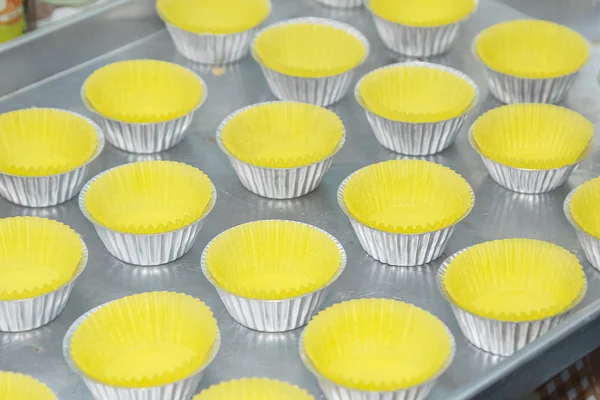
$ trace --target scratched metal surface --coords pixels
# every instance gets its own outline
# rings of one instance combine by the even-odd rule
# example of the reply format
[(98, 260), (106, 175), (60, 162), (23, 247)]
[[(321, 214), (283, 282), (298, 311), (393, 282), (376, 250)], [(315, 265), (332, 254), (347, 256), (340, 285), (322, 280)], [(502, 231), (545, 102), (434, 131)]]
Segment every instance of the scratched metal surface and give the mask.
[[(439, 380), (429, 399), (460, 399), (473, 398), (532, 360), (543, 359), (543, 354), (555, 344), (591, 323), (600, 314), (600, 275), (583, 260), (589, 282), (588, 294), (566, 323), (512, 357), (504, 359), (486, 354), (469, 345), (460, 332), (449, 307), (438, 292), (434, 280), (439, 261), (417, 268), (394, 268), (375, 262), (361, 249), (348, 221), (336, 204), (336, 189), (346, 176), (365, 165), (398, 157), (377, 143), (361, 109), (351, 95), (332, 108), (343, 120), (348, 132), (346, 145), (336, 157), (321, 186), (314, 192), (302, 198), (284, 201), (268, 200), (249, 193), (241, 186), (227, 160), (215, 144), (215, 131), (220, 121), (231, 112), (244, 106), (273, 98), (257, 65), (250, 57), (235, 65), (226, 67), (223, 75), (188, 63), (176, 52), (165, 30), (90, 62), (0, 100), (0, 112), (31, 106), (58, 107), (86, 114), (79, 98), (80, 85), (91, 72), (102, 65), (121, 59), (152, 58), (173, 61), (193, 68), (202, 75), (208, 85), (208, 100), (197, 114), (185, 140), (173, 149), (157, 155), (139, 156), (122, 152), (108, 145), (93, 167), (93, 174), (117, 165), (138, 160), (157, 159), (178, 160), (198, 167), (209, 175), (218, 189), (217, 206), (208, 217), (195, 245), (186, 256), (168, 265), (150, 268), (127, 265), (111, 257), (103, 247), (92, 226), (81, 214), (74, 199), (60, 206), (43, 209), (28, 209), (0, 200), (0, 216), (33, 215), (54, 218), (70, 225), (82, 235), (90, 250), (89, 265), (77, 282), (64, 313), (52, 323), (35, 331), (18, 334), (0, 334), (0, 368), (28, 373), (45, 382), (64, 400), (89, 400), (91, 396), (78, 376), (68, 369), (62, 358), (61, 343), (67, 328), (80, 315), (99, 304), (133, 293), (155, 290), (168, 290), (184, 292), (202, 299), (215, 312), (223, 338), (221, 350), (202, 381), (200, 389), (220, 381), (243, 376), (267, 376), (295, 383), (322, 399), (315, 380), (300, 362), (296, 346), (301, 330), (278, 334), (259, 333), (240, 326), (229, 317), (217, 294), (200, 272), (200, 255), (208, 241), (224, 230), (240, 223), (267, 218), (286, 218), (313, 224), (334, 234), (346, 248), (349, 262), (345, 272), (335, 284), (325, 306), (347, 299), (374, 296), (398, 298), (425, 308), (443, 320), (453, 332), (457, 341), (457, 353), (453, 365)], [(584, 260), (573, 231), (562, 214), (562, 203), (569, 189), (600, 172), (598, 147), (563, 187), (550, 194), (530, 196), (516, 194), (499, 187), (489, 178), (482, 163), (468, 144), (465, 132), (475, 116), (500, 104), (490, 97), (479, 66), (469, 52), (472, 37), (483, 28), (494, 23), (524, 16), (506, 5), (484, 0), (475, 16), (464, 25), (457, 43), (449, 54), (436, 60), (464, 71), (476, 80), (482, 91), (482, 100), (463, 129), (455, 145), (438, 155), (426, 158), (451, 167), (464, 176), (474, 188), (477, 198), (475, 208), (469, 217), (458, 225), (445, 256), (467, 246), (487, 240), (514, 236), (538, 238), (563, 245)], [(338, 12), (324, 8), (307, 0), (275, 0), (270, 22), (305, 15), (330, 17), (346, 21), (365, 33), (371, 42), (372, 53), (358, 75), (398, 59), (383, 49), (367, 11)], [(596, 82), (600, 53), (594, 46), (592, 59), (579, 78), (565, 105), (584, 114), (599, 126), (600, 90)], [(560, 365), (540, 363), (544, 376), (555, 372)], [(522, 393), (510, 392), (510, 387), (493, 398), (516, 398)]]

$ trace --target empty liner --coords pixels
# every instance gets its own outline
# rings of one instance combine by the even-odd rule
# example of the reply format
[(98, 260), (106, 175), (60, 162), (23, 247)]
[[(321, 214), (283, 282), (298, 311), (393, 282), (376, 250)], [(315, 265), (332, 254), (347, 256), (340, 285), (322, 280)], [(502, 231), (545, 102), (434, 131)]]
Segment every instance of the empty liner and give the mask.
[(272, 92), (280, 99), (310, 103), (322, 106), (328, 106), (340, 100), (348, 91), (354, 71), (367, 58), (369, 51), (368, 41), (362, 34), (351, 26), (337, 21), (321, 18), (306, 17), (287, 20), (267, 27), (258, 33), (252, 45), (252, 55), (261, 66)]
[(468, 114), (477, 104), (479, 91), (473, 80), (458, 70), (435, 64), (420, 62), (406, 62), (383, 67), (366, 74), (357, 84), (355, 90), (356, 99), (365, 110), (368, 121), (377, 140), (385, 147), (398, 153), (410, 155), (428, 155), (440, 152), (453, 143)]
[(77, 326), (68, 344), (70, 352), (68, 354), (74, 366), (86, 378), (102, 385), (126, 388), (150, 388), (170, 384), (190, 378), (204, 369), (211, 359), (219, 342), (219, 331), (211, 310), (201, 301), (185, 294), (169, 292), (149, 292), (122, 298), (106, 304), (92, 313)]
[(558, 103), (565, 97), (572, 85), (577, 74), (589, 58), (589, 43), (578, 33), (564, 26), (552, 22), (537, 20), (514, 20), (493, 25), (481, 32), (474, 40), (473, 47), (475, 55), (486, 67), (486, 74), (491, 91), (497, 98), (506, 103), (534, 102), (539, 103)]
[(26, 299), (43, 295), (57, 289), (72, 278), (83, 256), (83, 246), (80, 236), (69, 227), (57, 221), (35, 217), (13, 217), (0, 220), (0, 301)]
[(366, 399), (381, 398), (384, 394), (390, 398), (424, 398), (440, 375), (451, 364), (455, 350), (454, 340), (448, 328), (438, 319), (427, 311), (410, 304), (391, 299), (373, 299), (349, 300), (336, 304), (319, 313), (307, 326), (300, 341), (300, 353), (305, 364), (316, 377), (327, 399), (346, 398)]
[(216, 288), (227, 309), (235, 320), (253, 329), (264, 331), (281, 331), (293, 329), (305, 324), (312, 316), (325, 298), (331, 284), (339, 277), (345, 267), (346, 255), (340, 243), (329, 234), (315, 227), (298, 222), (279, 220), (266, 220), (243, 224), (230, 229), (219, 235), (208, 244), (202, 256), (202, 269), (206, 277)]
[(307, 391), (291, 384), (273, 379), (261, 378), (241, 378), (219, 383), (211, 386), (195, 396), (192, 400), (227, 400), (231, 399), (244, 400), (314, 400), (313, 396), (309, 395)]
[(547, 104), (537, 104), (527, 103), (503, 106), (487, 112), (478, 118), (471, 128), (470, 139), (474, 148), (481, 156), (493, 179), (501, 185), (518, 192), (539, 193), (551, 190), (563, 184), (568, 178), (570, 174), (587, 155), (591, 146), (594, 128), (591, 122), (581, 115), (566, 108)]
[(600, 176), (585, 182), (573, 190), (567, 197), (564, 204), (564, 211), (567, 218), (576, 230), (577, 236), (587, 258), (593, 267), (600, 270), (600, 206)]
[(30, 376), (8, 371), (0, 371), (0, 398), (4, 400), (54, 400), (57, 398), (52, 391), (44, 384)]
[(372, 257), (381, 262), (398, 266), (413, 266), (425, 264), (440, 256), (445, 249), (457, 223), (467, 216), (474, 206), (474, 194), (468, 183), (458, 174), (444, 166), (423, 160), (394, 160), (371, 165), (355, 172), (345, 179), (338, 190), (338, 203), (349, 219), (363, 249)]
[(477, 244), (454, 255), (444, 263), (438, 275), (440, 289), (450, 302), (461, 329), (469, 341), (483, 350), (502, 355), (510, 355), (544, 333), (559, 322), (584, 296), (587, 288), (586, 276), (576, 257), (568, 251), (552, 243), (531, 239), (505, 239)]
[(242, 110), (229, 119), (220, 132), (222, 144), (231, 155), (243, 162), (261, 167), (276, 168), (291, 168), (309, 165), (331, 156), (344, 136), (345, 131), (342, 122), (336, 114), (324, 108), (309, 104), (293, 102), (270, 102), (255, 105)]
[(120, 232), (136, 234), (157, 234), (177, 230), (197, 220), (204, 212), (211, 200), (212, 184), (209, 178), (201, 171), (196, 168), (183, 163), (168, 161), (147, 161), (128, 164), (109, 170), (94, 180), (87, 190), (83, 199), (86, 210), (95, 221), (106, 228)]
[(131, 123), (157, 123), (171, 120), (184, 116), (197, 108), (203, 99), (204, 86), (201, 80), (191, 71), (179, 65), (167, 62), (155, 60), (129, 60), (110, 64), (99, 69), (89, 76), (85, 82), (83, 88), (85, 98), (96, 112), (105, 117), (115, 120)]
[(37, 177), (64, 173), (80, 167), (89, 161), (99, 144), (97, 131), (94, 126), (86, 119), (76, 114), (63, 110), (44, 108), (32, 108), (9, 112), (0, 115), (0, 172), (18, 176)]

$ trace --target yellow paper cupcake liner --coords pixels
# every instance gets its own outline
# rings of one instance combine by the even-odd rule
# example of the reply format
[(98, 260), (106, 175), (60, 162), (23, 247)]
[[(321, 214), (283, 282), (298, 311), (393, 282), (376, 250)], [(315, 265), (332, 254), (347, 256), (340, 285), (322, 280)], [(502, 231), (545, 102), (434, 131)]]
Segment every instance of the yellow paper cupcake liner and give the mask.
[(84, 206), (91, 217), (103, 226), (116, 231), (137, 234), (155, 234), (173, 231), (188, 225), (201, 217), (209, 203), (213, 194), (213, 185), (209, 178), (197, 168), (181, 163), (169, 161), (148, 161), (127, 164), (108, 171), (99, 176), (90, 186), (84, 198)]
[(359, 99), (368, 110), (380, 116), (391, 120), (412, 123), (427, 123), (443, 121), (460, 116), (471, 108), (477, 96), (477, 92), (474, 85), (464, 78), (442, 67), (434, 67), (426, 65), (399, 65), (381, 68), (367, 74), (359, 83), (358, 91)]
[(394, 233), (413, 234), (435, 231), (453, 225), (466, 215), (473, 206), (474, 196), (471, 187), (460, 175), (448, 168), (435, 163), (421, 160), (392, 160), (368, 166), (354, 173), (347, 182), (343, 194), (343, 201), (350, 214), (358, 221), (372, 228)]
[(367, 55), (366, 45), (358, 38), (343, 28), (327, 24), (323, 22), (292, 22), (275, 25), (264, 30), (256, 37), (253, 47), (253, 52), (264, 65), (282, 74), (307, 78), (317, 78), (337, 75), (351, 70), (361, 64)]
[(369, 7), (374, 14), (389, 21), (403, 25), (419, 27), (434, 27), (446, 25), (458, 22), (465, 18), (470, 14), (475, 11), (477, 4), (475, 0), (455, 0), (450, 2), (446, 0), (369, 0)]
[(461, 308), (479, 316), (496, 320), (519, 322), (537, 320), (553, 316), (565, 311), (584, 293), (587, 286), (585, 275), (576, 257), (565, 249), (552, 243), (531, 239), (506, 239), (482, 243), (468, 248), (456, 256), (449, 264), (443, 276), (443, 285), (450, 298)]
[(314, 397), (310, 395), (303, 389), (291, 384), (272, 379), (262, 378), (242, 378), (216, 384), (210, 387), (194, 397), (192, 400), (229, 400), (233, 399), (238, 400), (314, 400)]
[(278, 300), (290, 298), (309, 293), (324, 287), (339, 270), (341, 266), (342, 256), (338, 243), (327, 233), (311, 226), (297, 222), (280, 220), (266, 220), (248, 223), (234, 227), (215, 238), (209, 246), (206, 256), (206, 266), (215, 281), (223, 288), (231, 293), (244, 297), (265, 300)]
[(270, 13), (271, 6), (269, 0), (158, 0), (157, 5), (158, 12), (165, 20), (178, 27), (187, 31), (199, 34), (235, 34), (256, 27), (266, 19)]
[(45, 176), (58, 174), (72, 170), (86, 164), (91, 158), (98, 146), (98, 135), (95, 128), (85, 118), (69, 112), (56, 109), (32, 108), (0, 114), (0, 172), (20, 176)]
[(576, 223), (583, 231), (596, 238), (600, 238), (600, 176), (586, 182), (579, 187), (577, 189), (572, 196), (569, 208), (571, 215)]
[(586, 39), (576, 32), (564, 26), (552, 22), (537, 20), (514, 20), (494, 25), (484, 30), (476, 38), (474, 48), (477, 55), (489, 68), (502, 73), (523, 78), (553, 78), (574, 73), (583, 67), (589, 57), (589, 44)]
[(390, 299), (359, 299), (336, 304), (319, 313), (307, 326), (304, 333), (304, 346), (307, 357), (321, 375), (336, 383), (353, 389), (373, 391), (392, 391), (419, 385), (439, 374), (450, 363), (454, 349), (454, 342), (449, 332), (443, 323), (430, 313), (413, 305)]
[(105, 117), (123, 122), (136, 123), (154, 123), (168, 121), (185, 115), (193, 111), (203, 101), (204, 89), (202, 81), (191, 71), (179, 65), (167, 62), (155, 60), (130, 60), (113, 63), (98, 69), (88, 77), (83, 86), (83, 93), (86, 100), (96, 112)]
[(166, 292), (150, 292), (125, 297), (107, 304), (92, 314), (76, 329), (71, 340), (71, 357), (75, 364), (86, 374), (97, 381), (114, 386), (142, 388), (169, 384), (190, 376), (206, 361), (217, 338), (218, 332), (217, 324), (210, 309), (201, 301), (190, 296), (178, 293)]
[(258, 166), (270, 168), (290, 168), (304, 166), (323, 160), (333, 153), (342, 139), (345, 131), (342, 122), (335, 113), (324, 108), (311, 104), (292, 102), (272, 102), (251, 106), (236, 114), (223, 125), (221, 132), (222, 142), (226, 149), (235, 157), (242, 161)]
[(44, 384), (30, 376), (12, 372), (4, 371), (0, 371), (0, 399), (5, 400), (55, 400), (56, 398), (52, 391)]
[(487, 112), (477, 119), (472, 127), (472, 137), (483, 155), (501, 164), (518, 168), (537, 169), (542, 170), (558, 168), (576, 163), (584, 153), (592, 139), (594, 128), (592, 123), (580, 114), (563, 107), (547, 104), (513, 104), (496, 108)]
[(57, 221), (35, 217), (13, 217), (0, 220), (0, 300), (15, 300), (35, 297), (53, 291), (67, 282), (73, 275), (83, 255), (83, 248), (80, 236), (69, 227)]

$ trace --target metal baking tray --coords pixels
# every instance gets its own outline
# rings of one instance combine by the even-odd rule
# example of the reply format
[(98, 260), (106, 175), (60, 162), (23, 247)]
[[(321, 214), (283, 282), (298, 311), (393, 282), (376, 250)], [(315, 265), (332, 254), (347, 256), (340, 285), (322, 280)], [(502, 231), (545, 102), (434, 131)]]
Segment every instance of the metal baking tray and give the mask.
[[(335, 193), (343, 179), (357, 169), (376, 162), (402, 157), (383, 148), (374, 138), (363, 111), (350, 94), (332, 108), (342, 118), (347, 130), (346, 144), (334, 159), (333, 165), (319, 188), (309, 195), (294, 200), (270, 200), (253, 195), (242, 187), (228, 161), (216, 144), (215, 131), (221, 120), (231, 112), (250, 104), (273, 99), (258, 65), (250, 58), (221, 69), (191, 64), (178, 54), (164, 30), (0, 99), (0, 112), (31, 106), (56, 107), (87, 114), (79, 96), (80, 87), (87, 76), (100, 66), (118, 60), (138, 58), (152, 58), (176, 62), (193, 69), (203, 77), (208, 87), (208, 99), (196, 115), (185, 140), (171, 150), (155, 155), (127, 154), (108, 145), (92, 167), (91, 176), (116, 165), (140, 160), (157, 159), (176, 160), (196, 166), (208, 174), (218, 189), (216, 208), (208, 217), (193, 249), (181, 259), (160, 267), (138, 267), (125, 264), (112, 257), (104, 248), (92, 226), (81, 214), (74, 199), (56, 207), (33, 209), (16, 206), (0, 199), (0, 216), (33, 215), (57, 219), (71, 226), (82, 235), (90, 251), (89, 265), (77, 282), (64, 312), (49, 325), (33, 331), (15, 334), (0, 333), (0, 369), (30, 374), (48, 384), (62, 400), (89, 400), (91, 395), (77, 375), (69, 370), (62, 356), (61, 343), (66, 330), (77, 317), (99, 304), (134, 293), (156, 290), (180, 291), (199, 298), (212, 308), (222, 333), (222, 346), (213, 364), (208, 369), (199, 389), (221, 381), (244, 376), (267, 376), (295, 383), (321, 399), (322, 395), (315, 380), (301, 363), (297, 348), (300, 330), (274, 334), (256, 332), (240, 326), (228, 315), (215, 290), (204, 277), (200, 269), (200, 255), (207, 242), (221, 232), (237, 224), (265, 218), (292, 219), (315, 225), (333, 234), (345, 247), (349, 261), (344, 273), (334, 285), (324, 306), (353, 298), (381, 296), (401, 299), (426, 309), (438, 316), (450, 327), (457, 341), (456, 358), (447, 372), (442, 375), (428, 398), (436, 400), (482, 398), (519, 398), (523, 391), (531, 389), (597, 344), (573, 337), (582, 332), (594, 332), (594, 322), (600, 313), (600, 275), (585, 260), (573, 230), (563, 215), (562, 206), (566, 194), (575, 186), (596, 175), (599, 168), (597, 146), (593, 153), (571, 177), (566, 185), (551, 193), (540, 195), (521, 195), (501, 188), (491, 180), (478, 156), (468, 144), (466, 132), (472, 121), (483, 112), (500, 104), (489, 95), (482, 71), (470, 52), (471, 39), (487, 25), (524, 16), (508, 6), (489, 0), (483, 0), (475, 15), (463, 26), (458, 41), (448, 54), (432, 60), (457, 68), (471, 76), (481, 88), (481, 101), (463, 128), (455, 144), (442, 153), (425, 158), (448, 166), (467, 178), (477, 195), (474, 211), (458, 225), (445, 255), (428, 265), (411, 268), (390, 267), (376, 262), (362, 250), (348, 220), (338, 207)], [(512, 357), (504, 358), (489, 355), (471, 346), (462, 335), (448, 305), (438, 291), (435, 278), (440, 261), (456, 251), (478, 242), (507, 237), (532, 237), (556, 243), (574, 252), (583, 263), (589, 282), (588, 294), (566, 322)], [(297, 16), (320, 16), (342, 20), (361, 30), (371, 41), (371, 54), (356, 78), (379, 66), (403, 60), (385, 50), (375, 32), (370, 16), (366, 10), (346, 12), (327, 9), (309, 0), (275, 0), (269, 23)], [(565, 104), (597, 122), (594, 112), (600, 108), (600, 93), (595, 76), (600, 62), (597, 51), (593, 48), (591, 61), (581, 74)]]

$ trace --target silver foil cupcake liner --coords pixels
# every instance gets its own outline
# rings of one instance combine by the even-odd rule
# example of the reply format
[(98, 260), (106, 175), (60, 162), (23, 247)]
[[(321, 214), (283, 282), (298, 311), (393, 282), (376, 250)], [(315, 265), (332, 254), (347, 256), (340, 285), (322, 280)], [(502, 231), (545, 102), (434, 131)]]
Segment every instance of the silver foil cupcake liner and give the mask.
[(472, 135), (472, 129), (469, 132), (469, 140), (472, 147), (480, 156), (492, 179), (500, 185), (510, 190), (521, 193), (530, 194), (537, 194), (547, 192), (556, 189), (565, 183), (571, 174), (588, 155), (592, 147), (592, 141), (588, 146), (581, 156), (575, 163), (559, 168), (544, 170), (527, 169), (508, 166), (490, 159), (483, 154), (475, 142)]
[(442, 151), (453, 144), (460, 130), (470, 111), (477, 105), (479, 97), (479, 90), (475, 82), (465, 74), (455, 69), (440, 65), (423, 62), (407, 62), (382, 67), (374, 71), (401, 66), (421, 66), (443, 70), (458, 76), (468, 82), (475, 90), (475, 96), (469, 108), (457, 117), (442, 121), (430, 123), (411, 123), (391, 120), (371, 112), (362, 100), (359, 89), (364, 77), (356, 84), (354, 94), (358, 102), (365, 111), (368, 121), (376, 138), (381, 145), (397, 153), (408, 155), (432, 155)]
[(575, 229), (577, 237), (587, 259), (594, 268), (600, 271), (600, 239), (593, 236), (587, 233), (576, 223), (571, 214), (570, 209), (570, 204), (575, 191), (579, 188), (575, 188), (566, 197), (563, 207), (564, 213), (568, 221)]
[(65, 307), (70, 295), (76, 280), (85, 268), (88, 261), (88, 251), (85, 243), (81, 239), (82, 249), (82, 256), (76, 268), (72, 277), (64, 284), (58, 288), (50, 292), (32, 298), (13, 300), (0, 300), (0, 331), (5, 332), (21, 332), (36, 329), (49, 323), (58, 317)]
[(344, 146), (346, 134), (345, 129), (341, 140), (331, 154), (322, 160), (309, 165), (291, 168), (270, 168), (258, 166), (242, 161), (229, 152), (222, 141), (222, 132), (226, 124), (237, 115), (249, 109), (266, 103), (260, 103), (243, 108), (229, 115), (220, 125), (217, 131), (217, 143), (220, 148), (228, 157), (230, 162), (240, 181), (245, 188), (253, 193), (263, 197), (274, 199), (287, 199), (296, 198), (310, 193), (319, 186), (325, 174), (330, 169), (334, 155)]
[(186, 132), (192, 121), (194, 113), (204, 104), (207, 96), (207, 88), (205, 82), (197, 75), (196, 75), (202, 86), (202, 97), (196, 107), (189, 113), (181, 117), (162, 122), (148, 123), (133, 123), (121, 121), (109, 118), (102, 115), (97, 111), (94, 108), (85, 96), (83, 85), (81, 89), (81, 97), (84, 104), (89, 112), (93, 113), (94, 117), (103, 130), (109, 143), (115, 147), (122, 150), (133, 153), (152, 153), (164, 151), (176, 145), (183, 140)]
[(87, 177), (89, 164), (97, 158), (104, 148), (105, 139), (100, 128), (93, 122), (87, 118), (75, 113), (70, 113), (87, 121), (94, 129), (96, 133), (98, 141), (97, 147), (91, 157), (82, 165), (72, 170), (59, 174), (44, 176), (20, 176), (0, 172), (0, 195), (15, 204), (28, 207), (45, 207), (52, 206), (63, 203), (74, 197), (81, 189)]
[(329, 7), (338, 8), (342, 8), (346, 9), (351, 8), (356, 8), (361, 7), (365, 4), (365, 0), (317, 0), (317, 2)]
[(70, 346), (71, 340), (77, 328), (90, 316), (96, 311), (110, 303), (110, 302), (96, 307), (79, 317), (70, 327), (67, 331), (63, 340), (63, 355), (67, 363), (71, 370), (79, 374), (95, 400), (160, 400), (164, 399), (175, 400), (188, 400), (194, 395), (206, 369), (216, 356), (221, 344), (221, 336), (219, 331), (217, 331), (217, 336), (208, 356), (205, 362), (195, 371), (189, 376), (181, 380), (166, 385), (143, 388), (134, 388), (113, 386), (100, 382), (89, 376), (78, 367), (71, 357), (70, 352)]
[(330, 239), (334, 241), (340, 251), (341, 259), (339, 269), (324, 286), (310, 293), (288, 299), (276, 300), (263, 300), (244, 297), (229, 292), (217, 283), (207, 268), (206, 259), (208, 251), (213, 242), (225, 232), (218, 235), (206, 246), (201, 257), (201, 269), (207, 279), (215, 288), (231, 317), (240, 324), (251, 329), (264, 332), (283, 332), (298, 328), (306, 324), (316, 313), (329, 293), (331, 285), (342, 273), (345, 268), (347, 260), (345, 250), (338, 240), (328, 233), (316, 227), (307, 225), (328, 235)]
[(252, 28), (248, 30), (237, 33), (229, 34), (199, 34), (181, 29), (166, 21), (165, 22), (167, 29), (179, 53), (188, 59), (198, 63), (214, 65), (222, 65), (232, 63), (240, 60), (246, 56), (249, 52), (251, 43), (258, 28)]
[(475, 6), (470, 14), (461, 21), (445, 25), (432, 27), (425, 27), (404, 25), (387, 20), (375, 14), (367, 4), (367, 7), (371, 13), (379, 36), (386, 47), (397, 53), (412, 57), (429, 57), (439, 55), (448, 51), (457, 38), (460, 24), (469, 18), (476, 10), (478, 6), (477, 0)]
[(539, 320), (514, 322), (495, 320), (479, 316), (461, 308), (451, 299), (443, 284), (443, 277), (450, 262), (467, 248), (452, 255), (441, 264), (437, 277), (438, 289), (450, 304), (459, 326), (467, 340), (480, 349), (493, 354), (504, 356), (510, 356), (561, 323), (583, 298), (587, 289), (587, 285), (566, 311), (559, 314)]
[(79, 207), (84, 216), (93, 224), (98, 235), (110, 254), (123, 262), (135, 265), (152, 266), (169, 263), (185, 255), (192, 247), (203, 225), (205, 217), (212, 211), (216, 202), (216, 188), (212, 185), (211, 199), (200, 217), (193, 222), (181, 228), (168, 232), (153, 234), (138, 234), (116, 231), (103, 226), (92, 217), (86, 209), (84, 200), (89, 187), (99, 178), (113, 169), (109, 169), (92, 178), (84, 187), (79, 196)]
[[(337, 193), (337, 198), (339, 206), (349, 219), (362, 247), (372, 258), (383, 263), (395, 266), (403, 266), (408, 267), (422, 265), (440, 257), (446, 249), (450, 238), (454, 231), (456, 225), (470, 213), (474, 206), (474, 202), (461, 218), (452, 225), (436, 231), (413, 234), (407, 234), (388, 232), (369, 227), (354, 218), (347, 209), (343, 199), (344, 189), (347, 183), (352, 177), (354, 172), (342, 182)], [(471, 194), (474, 199), (474, 194), (471, 188)]]
[(306, 353), (304, 343), (304, 331), (299, 341), (299, 351), (301, 359), (306, 368), (316, 377), (318, 384), (327, 400), (424, 400), (436, 383), (438, 378), (446, 371), (453, 361), (456, 351), (456, 344), (453, 335), (446, 326), (446, 329), (451, 340), (451, 349), (450, 354), (446, 362), (435, 375), (426, 381), (419, 385), (393, 391), (366, 391), (349, 388), (331, 381), (320, 373), (309, 359)]
[(340, 101), (347, 93), (350, 88), (356, 69), (360, 64), (346, 72), (336, 75), (318, 78), (309, 78), (287, 75), (276, 71), (266, 66), (254, 50), (256, 41), (262, 32), (277, 26), (300, 23), (325, 24), (345, 31), (360, 40), (365, 47), (366, 51), (363, 61), (369, 56), (369, 43), (365, 36), (352, 26), (333, 20), (314, 17), (302, 17), (288, 20), (271, 25), (260, 31), (256, 36), (252, 45), (252, 56), (260, 66), (270, 89), (275, 96), (281, 100), (295, 101), (314, 104), (319, 106), (326, 107)]

